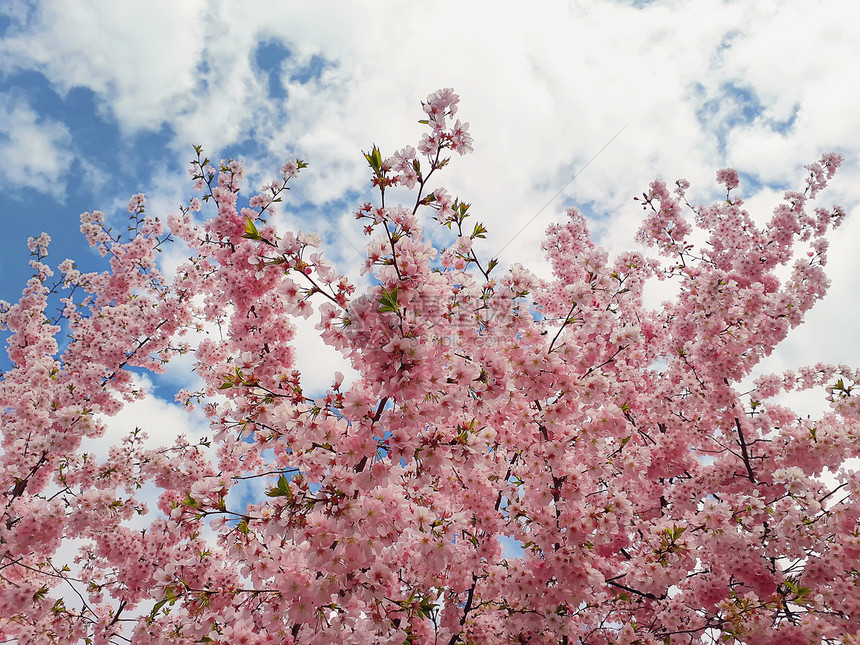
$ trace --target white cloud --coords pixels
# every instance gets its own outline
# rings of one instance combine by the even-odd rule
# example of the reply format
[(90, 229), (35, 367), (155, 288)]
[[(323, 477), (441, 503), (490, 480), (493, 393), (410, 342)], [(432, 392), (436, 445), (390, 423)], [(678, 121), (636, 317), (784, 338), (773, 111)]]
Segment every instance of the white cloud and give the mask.
[[(419, 101), (437, 87), (453, 86), (461, 95), (461, 116), (472, 123), (477, 153), (454, 161), (437, 180), (471, 204), (473, 213), (490, 228), (491, 238), (476, 248), (489, 256), (502, 249), (502, 265), (515, 261), (544, 268), (539, 247), (545, 225), (558, 220), (566, 203), (582, 203), (601, 218), (589, 224), (601, 243), (613, 253), (630, 247), (642, 213), (631, 200), (657, 175), (671, 181), (682, 176), (694, 183), (690, 194), (705, 202), (715, 196), (714, 170), (730, 164), (761, 181), (795, 185), (802, 166), (835, 147), (850, 156), (860, 154), (860, 89), (852, 83), (860, 57), (860, 45), (851, 30), (860, 9), (847, 0), (760, 2), (709, 0), (656, 2), (639, 9), (627, 3), (547, 1), (526, 11), (519, 3), (500, 1), (491, 7), (440, 0), (418, 4), (333, 2), (323, 11), (311, 4), (162, 2), (141, 7), (105, 2), (82, 6), (52, 1), (0, 45), (0, 67), (40, 69), (61, 93), (78, 84), (94, 90), (105, 113), (115, 116), (123, 133), (171, 126), (174, 152), (184, 162), (190, 143), (201, 143), (217, 158), (219, 148), (252, 139), (262, 151), (249, 163), (259, 175), (296, 153), (312, 164), (296, 183), (302, 194), (319, 203), (342, 198), (346, 190), (365, 191), (367, 178), (360, 152), (376, 142), (386, 154), (421, 137)], [(268, 79), (255, 64), (255, 48), (266, 42), (279, 42), (292, 52), (278, 70), (288, 98), (274, 102), (267, 98)], [(854, 286), (846, 276), (860, 276), (860, 257), (837, 244), (831, 253), (835, 290)], [(845, 204), (860, 202), (858, 165), (848, 162), (833, 186)], [(827, 321), (857, 315), (842, 302), (829, 299), (820, 307)], [(309, 207), (302, 206), (298, 228), (330, 229)], [(328, 255), (354, 261), (350, 245), (334, 235)], [(297, 78), (315, 55), (328, 61), (318, 78)], [(341, 232), (363, 245), (359, 227), (344, 216)], [(172, 197), (185, 177), (156, 182)], [(543, 212), (537, 212), (577, 171), (583, 171)], [(628, 122), (626, 129), (585, 169), (581, 168)], [(860, 362), (860, 351), (850, 344), (845, 359)], [(774, 204), (758, 200), (764, 210), (765, 218)], [(294, 192), (287, 207), (301, 203)]]
[(3, 161), (0, 167), (0, 174), (15, 188), (30, 188), (46, 194), (51, 194), (61, 202), (65, 192), (65, 176), (74, 158), (69, 148), (71, 139), (67, 127), (58, 121), (42, 117), (23, 99), (9, 93), (0, 93), (0, 157)]
[(338, 351), (324, 343), (320, 337), (318, 330), (314, 329), (318, 316), (314, 315), (308, 320), (296, 320), (296, 334), (294, 338), (294, 346), (297, 365), (301, 366), (302, 378), (302, 387), (306, 395), (320, 399), (332, 386), (335, 372), (339, 371), (345, 375), (347, 385), (357, 377), (357, 373), (352, 367), (349, 361)]
[(4, 41), (1, 49), (5, 69), (34, 68), (44, 72), (62, 95), (77, 86), (89, 87), (103, 100), (102, 106), (115, 115), (121, 126), (127, 129), (155, 128), (182, 110), (182, 98), (197, 86), (196, 68), (201, 59), (200, 44), (203, 38), (204, 25), (199, 17), (205, 14), (205, 3), (200, 1), (177, 3), (155, 0), (144, 7), (121, 3), (97, 2), (74, 6), (58, 1), (43, 2), (23, 31), (13, 31)]
[(191, 444), (206, 436), (212, 438), (208, 423), (199, 410), (192, 412), (175, 403), (166, 401), (152, 394), (154, 389), (152, 380), (148, 376), (135, 375), (135, 384), (148, 393), (142, 398), (125, 404), (119, 413), (108, 418), (102, 418), (107, 427), (106, 435), (96, 439), (86, 439), (82, 441), (81, 452), (91, 453), (98, 459), (106, 458), (110, 447), (117, 444), (138, 428), (147, 435), (143, 445), (150, 449), (174, 445), (177, 436), (184, 435)]
[(0, 14), (7, 17), (16, 23), (22, 23), (26, 21), (28, 14), (32, 9), (24, 0), (6, 0), (0, 7)]

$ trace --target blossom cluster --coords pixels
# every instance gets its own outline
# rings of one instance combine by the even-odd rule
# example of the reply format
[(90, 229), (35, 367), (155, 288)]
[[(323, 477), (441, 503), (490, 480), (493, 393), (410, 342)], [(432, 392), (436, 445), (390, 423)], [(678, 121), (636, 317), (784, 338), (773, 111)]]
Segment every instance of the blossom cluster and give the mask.
[[(239, 193), (245, 167), (236, 159), (212, 163), (198, 147), (189, 171), (197, 196), (162, 221), (146, 212), (143, 194), (130, 200), (131, 238), (119, 238), (99, 210), (81, 215), (81, 232), (110, 263), (104, 271), (84, 273), (66, 259), (52, 287), (47, 234), (30, 240), (34, 272), (17, 303), (0, 302), (0, 317), (13, 367), (0, 378), (0, 641), (63, 643), (489, 643), (855, 643), (859, 641), (860, 477), (848, 460), (860, 457), (859, 372), (844, 365), (819, 365), (759, 378), (750, 392), (740, 385), (826, 292), (827, 235), (845, 217), (842, 208), (809, 207), (842, 162), (833, 153), (808, 166), (805, 188), (787, 192), (766, 227), (757, 227), (736, 192), (740, 176), (730, 168), (717, 172), (729, 198), (708, 206), (689, 203), (690, 183), (654, 181), (639, 199), (646, 212), (636, 238), (657, 252), (610, 255), (592, 240), (584, 214), (574, 208), (549, 228), (543, 247), (553, 271), (548, 279), (480, 255), (488, 229), (469, 205), (434, 182), (454, 153), (472, 152), (466, 125), (455, 119), (459, 97), (445, 88), (423, 102), (425, 137), (387, 157), (376, 146), (364, 154), (379, 198), (355, 210), (368, 238), (364, 271), (372, 279), (361, 292), (324, 257), (319, 234), (276, 229), (269, 215), (308, 164), (288, 160), (278, 178), (247, 198)], [(142, 395), (135, 372), (161, 372), (175, 357), (192, 354), (201, 388), (176, 392), (177, 403), (206, 417), (212, 437), (153, 448), (138, 429), (99, 457), (83, 452), (83, 440), (103, 437), (111, 416)], [(296, 320), (311, 319), (324, 342), (342, 352), (358, 375), (350, 382), (336, 372), (325, 392), (307, 392), (295, 359)], [(780, 393), (820, 387), (833, 408), (819, 419), (802, 419), (775, 399)], [(675, 281), (678, 296), (655, 310), (643, 306), (643, 289), (654, 279)], [(169, 273), (154, 261), (159, 248), (181, 240), (192, 256)], [(437, 249), (423, 234), (423, 224), (442, 226), (451, 233), (449, 246)], [(391, 186), (410, 190), (410, 203), (391, 203)], [(694, 226), (708, 239), (704, 248), (694, 248)]]

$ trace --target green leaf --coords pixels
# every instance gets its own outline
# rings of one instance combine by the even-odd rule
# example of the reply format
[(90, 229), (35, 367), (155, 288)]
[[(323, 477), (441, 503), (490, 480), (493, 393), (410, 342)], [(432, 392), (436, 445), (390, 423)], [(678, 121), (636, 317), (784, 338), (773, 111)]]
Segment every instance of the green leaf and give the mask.
[(482, 223), (476, 223), (474, 230), (471, 236), (472, 239), (477, 238), (485, 238), (488, 231), (483, 225)]
[(435, 610), (436, 606), (430, 599), (424, 598), (420, 603), (418, 608), (418, 612), (419, 616), (426, 618), (431, 618), (433, 610)]
[(156, 615), (163, 606), (168, 603), (172, 606), (174, 605), (178, 597), (173, 587), (168, 587), (165, 591), (165, 597), (155, 604), (150, 614), (150, 619), (154, 619)]
[(498, 264), (498, 259), (496, 258), (491, 258), (488, 264), (487, 273), (489, 274)]
[(282, 496), (290, 498), (292, 497), (292, 491), (289, 484), (289, 481), (286, 476), (282, 475), (278, 480), (276, 487), (267, 491), (266, 495), (270, 497), (278, 497)]
[(370, 153), (363, 153), (366, 160), (373, 171), (377, 175), (381, 174), (382, 159), (380, 149), (374, 144)]
[(253, 221), (248, 217), (246, 217), (246, 221), (244, 229), (246, 231), (242, 237), (248, 239), (257, 240), (262, 239)]
[(153, 608), (150, 616), (153, 619), (160, 609), (169, 601), (165, 598), (156, 603)]
[(398, 296), (398, 287), (395, 286), (391, 291), (382, 290), (382, 295), (376, 300), (380, 303), (379, 312), (393, 312), (395, 313), (399, 311)]

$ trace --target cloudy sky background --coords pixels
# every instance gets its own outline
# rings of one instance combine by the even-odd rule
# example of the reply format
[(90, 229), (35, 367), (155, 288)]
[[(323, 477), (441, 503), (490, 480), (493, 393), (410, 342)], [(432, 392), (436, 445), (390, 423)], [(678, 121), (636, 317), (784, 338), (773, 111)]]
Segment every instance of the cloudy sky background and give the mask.
[[(356, 277), (365, 238), (351, 211), (372, 197), (361, 151), (376, 142), (386, 155), (421, 139), (420, 101), (439, 87), (453, 87), (461, 96), (459, 117), (471, 123), (476, 152), (453, 161), (437, 180), (468, 203), (491, 234), (476, 250), (484, 258), (500, 255), (502, 269), (515, 261), (546, 274), (539, 246), (546, 226), (561, 219), (565, 206), (577, 205), (589, 215), (592, 233), (612, 253), (630, 248), (642, 213), (632, 200), (656, 177), (691, 181), (690, 199), (701, 203), (720, 198), (714, 171), (732, 165), (742, 174), (741, 190), (756, 221), (765, 222), (784, 190), (802, 187), (803, 166), (829, 150), (844, 153), (847, 161), (820, 203), (845, 205), (850, 215), (831, 245), (829, 273), (834, 284), (828, 297), (764, 366), (770, 372), (822, 361), (860, 365), (860, 252), (860, 37), (860, 7), (852, 0), (721, 1), (717, 0), (617, 0), (518, 2), (236, 2), (159, 0), (144, 3), (4, 0), (0, 7), (0, 213), (0, 299), (16, 301), (29, 274), (26, 238), (46, 230), (54, 238), (49, 259), (54, 264), (72, 256), (85, 271), (101, 266), (78, 233), (80, 211), (101, 209), (116, 227), (124, 226), (128, 198), (139, 191), (148, 194), (147, 212), (164, 218), (193, 196), (186, 169), (197, 143), (213, 158), (244, 158), (250, 171), (247, 194), (272, 177), (287, 158), (298, 157), (310, 162), (289, 195), (279, 222), (286, 229), (318, 230), (337, 269)], [(170, 403), (179, 372), (153, 382), (154, 396), (118, 418), (121, 428), (149, 422), (166, 436), (182, 427), (202, 433)], [(328, 385), (338, 360), (302, 329), (299, 358), (311, 393)], [(426, 229), (441, 246), (450, 240), (427, 220)], [(821, 392), (797, 405), (821, 405)]]

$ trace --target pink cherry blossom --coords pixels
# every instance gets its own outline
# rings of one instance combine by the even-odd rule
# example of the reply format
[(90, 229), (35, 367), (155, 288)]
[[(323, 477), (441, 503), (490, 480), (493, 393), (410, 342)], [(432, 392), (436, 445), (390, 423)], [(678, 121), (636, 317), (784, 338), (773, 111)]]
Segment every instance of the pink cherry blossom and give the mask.
[(717, 170), (716, 177), (717, 182), (722, 184), (729, 190), (739, 187), (739, 178), (737, 173), (734, 169), (726, 168), (726, 169)]
[[(858, 472), (850, 460), (860, 457), (860, 371), (847, 365), (814, 365), (756, 378), (752, 390), (742, 384), (826, 292), (827, 235), (846, 216), (842, 208), (811, 207), (843, 160), (832, 153), (805, 167), (805, 185), (787, 193), (761, 228), (738, 197), (696, 206), (689, 182), (655, 180), (638, 199), (645, 212), (636, 238), (647, 250), (611, 255), (593, 242), (585, 216), (575, 208), (548, 229), (543, 246), (552, 274), (543, 279), (517, 263), (504, 271), (484, 254), (485, 223), (470, 221), (469, 204), (435, 183), (453, 152), (472, 153), (473, 141), (456, 114), (460, 97), (446, 88), (426, 97), (424, 142), (385, 157), (375, 148), (365, 155), (379, 200), (356, 208), (368, 239), (362, 271), (370, 277), (360, 290), (328, 260), (319, 234), (278, 229), (265, 217), (307, 164), (293, 159), (255, 195), (240, 194), (241, 161), (210, 163), (199, 148), (190, 168), (192, 188), (205, 193), (164, 219), (145, 213), (143, 195), (131, 198), (131, 238), (118, 238), (99, 211), (81, 214), (81, 233), (105, 259), (104, 270), (85, 273), (65, 259), (52, 279), (48, 234), (29, 239), (33, 273), (17, 303), (0, 302), (0, 321), (13, 367), (0, 378), (0, 513), (0, 641), (27, 643), (588, 643), (846, 643), (860, 640)], [(142, 427), (114, 444), (104, 438), (112, 416), (143, 395), (140, 374), (185, 368), (193, 355), (194, 381), (174, 393), (179, 407), (209, 424), (209, 437), (153, 446)], [(343, 353), (353, 374), (333, 373), (327, 390), (311, 393), (295, 361), (296, 324), (298, 317), (311, 318), (322, 340)], [(832, 409), (817, 419), (803, 419), (775, 398), (782, 393), (817, 389)], [(678, 295), (654, 310), (642, 298), (648, 280), (672, 280)], [(187, 245), (191, 258), (168, 271), (156, 262), (158, 250), (175, 239)], [(739, 187), (738, 173), (725, 168), (716, 177), (728, 192)], [(440, 225), (441, 252), (422, 231), (429, 224)], [(398, 204), (385, 189), (396, 185), (411, 201)], [(199, 223), (190, 213), (209, 208)]]

